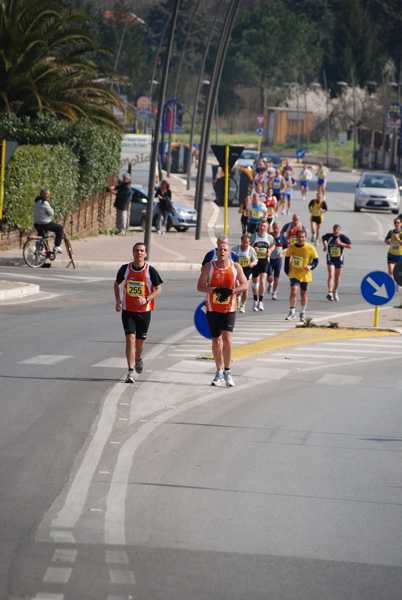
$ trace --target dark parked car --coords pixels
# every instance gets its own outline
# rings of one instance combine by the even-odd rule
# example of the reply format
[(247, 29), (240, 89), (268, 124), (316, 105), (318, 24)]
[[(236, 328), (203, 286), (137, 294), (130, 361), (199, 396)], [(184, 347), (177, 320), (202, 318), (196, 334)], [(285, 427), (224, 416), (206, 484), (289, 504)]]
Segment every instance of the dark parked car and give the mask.
[[(197, 219), (197, 211), (194, 209), (183, 204), (173, 202), (173, 213), (170, 214), (167, 221), (167, 232), (173, 227), (178, 231), (185, 231), (190, 227), (195, 227)], [(148, 188), (140, 185), (132, 185), (133, 192), (132, 197), (130, 217), (130, 226), (141, 226), (145, 229), (145, 223), (148, 195)], [(154, 205), (152, 225), (156, 226), (158, 200), (154, 200)]]

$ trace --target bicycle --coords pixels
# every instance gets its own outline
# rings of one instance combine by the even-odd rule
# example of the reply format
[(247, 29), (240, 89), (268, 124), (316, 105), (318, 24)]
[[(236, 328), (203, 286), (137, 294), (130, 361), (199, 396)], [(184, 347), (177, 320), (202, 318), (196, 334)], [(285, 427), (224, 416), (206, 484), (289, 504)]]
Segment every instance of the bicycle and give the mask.
[[(23, 247), (23, 257), (25, 262), (29, 267), (34, 268), (43, 267), (47, 260), (54, 261), (56, 257), (56, 253), (50, 249), (49, 242), (49, 238), (46, 234), (42, 236), (38, 235), (28, 237), (28, 238)], [(67, 269), (71, 265), (76, 269), (74, 261), (72, 247), (67, 235), (64, 232), (63, 236), (63, 240), (65, 244), (68, 256), (70, 260), (67, 265)], [(47, 267), (51, 265), (47, 263)]]

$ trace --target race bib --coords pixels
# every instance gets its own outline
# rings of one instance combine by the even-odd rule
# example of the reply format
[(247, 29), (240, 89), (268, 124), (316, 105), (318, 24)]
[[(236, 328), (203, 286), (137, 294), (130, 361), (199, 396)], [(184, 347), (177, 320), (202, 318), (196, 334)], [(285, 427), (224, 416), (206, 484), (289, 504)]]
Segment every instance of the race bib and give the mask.
[(228, 305), (230, 301), (230, 296), (225, 300), (224, 301), (220, 301), (220, 295), (216, 293), (213, 293), (213, 301), (215, 304)]
[(395, 253), (396, 253), (400, 252), (401, 248), (400, 244), (398, 242), (392, 241), (391, 240), (390, 247), (391, 251)]
[(297, 268), (303, 268), (303, 258), (301, 257), (294, 256), (292, 257), (293, 261), (293, 266)]
[(271, 207), (267, 207), (267, 216), (269, 216), (269, 217), (273, 215), (274, 211), (275, 210)]
[(249, 266), (250, 262), (250, 257), (247, 257), (239, 256), (239, 263), (241, 267), (245, 267)]
[(329, 250), (330, 256), (333, 257), (340, 257), (341, 255), (341, 248), (336, 246), (331, 246)]
[(321, 215), (321, 211), (318, 209), (314, 209), (313, 212), (313, 216), (318, 217), (322, 216)]
[(291, 236), (290, 239), (290, 243), (296, 243), (297, 239), (297, 236)]
[(261, 247), (263, 248), (256, 248), (257, 257), (259, 260), (268, 258), (267, 257), (267, 248), (265, 247)]
[(145, 297), (145, 286), (144, 282), (128, 281), (127, 284), (127, 294), (131, 297)]

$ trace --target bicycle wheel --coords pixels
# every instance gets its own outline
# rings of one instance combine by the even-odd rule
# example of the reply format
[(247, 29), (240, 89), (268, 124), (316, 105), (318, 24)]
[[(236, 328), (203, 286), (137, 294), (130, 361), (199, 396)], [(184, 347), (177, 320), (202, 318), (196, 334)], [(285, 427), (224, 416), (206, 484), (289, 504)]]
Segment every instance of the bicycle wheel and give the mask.
[(74, 269), (76, 268), (74, 261), (72, 247), (70, 242), (66, 235), (65, 237), (64, 235), (64, 240), (67, 251), (67, 253), (70, 259), (70, 261)]
[(40, 267), (45, 263), (47, 256), (45, 244), (43, 242), (39, 237), (34, 239), (30, 239), (26, 241), (23, 247), (23, 257), (25, 262), (28, 266), (32, 268), (36, 268)]

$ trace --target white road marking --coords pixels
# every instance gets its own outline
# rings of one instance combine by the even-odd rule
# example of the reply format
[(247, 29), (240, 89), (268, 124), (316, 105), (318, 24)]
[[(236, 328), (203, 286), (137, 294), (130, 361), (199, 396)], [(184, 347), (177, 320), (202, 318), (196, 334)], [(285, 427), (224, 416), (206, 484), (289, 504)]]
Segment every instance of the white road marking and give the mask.
[(48, 568), (43, 579), (44, 582), (61, 583), (67, 583), (69, 580), (72, 572), (72, 568), (54, 567), (48, 567)]
[(18, 362), (18, 364), (32, 364), (52, 366), (70, 358), (74, 357), (70, 355), (38, 355), (28, 359)]
[(69, 562), (74, 563), (76, 560), (77, 554), (77, 550), (73, 549), (56, 549), (54, 552), (52, 559), (53, 562)]
[(363, 378), (358, 376), (347, 375), (337, 374), (328, 373), (316, 381), (317, 384), (338, 385), (357, 385), (361, 382)]
[(114, 357), (110, 357), (112, 358), (106, 359), (98, 363), (91, 365), (93, 367), (108, 368), (112, 368), (127, 369), (127, 362), (125, 358)]
[(109, 572), (111, 583), (118, 584), (135, 584), (135, 580), (134, 573), (131, 571), (116, 570), (112, 569)]
[(60, 531), (54, 530), (50, 532), (50, 537), (52, 537), (55, 543), (68, 543), (75, 544), (75, 539), (73, 533), (70, 531)]
[(129, 564), (128, 554), (124, 551), (114, 550), (106, 550), (106, 563), (123, 564)]
[(113, 387), (107, 396), (104, 403), (96, 431), (68, 493), (64, 504), (57, 517), (52, 523), (52, 528), (72, 528), (76, 523), (83, 509), (89, 488), (106, 443), (112, 431), (115, 419), (118, 401), (127, 388), (125, 384), (117, 383)]

